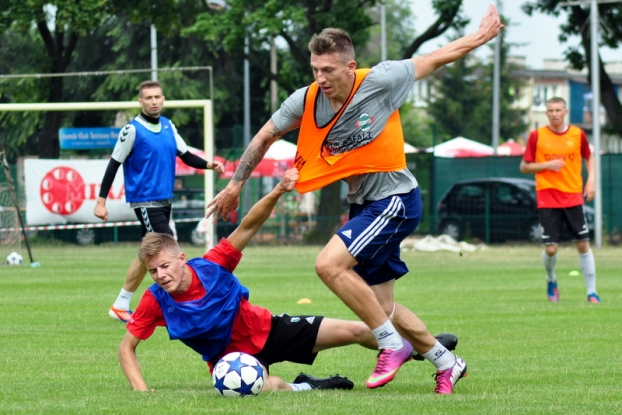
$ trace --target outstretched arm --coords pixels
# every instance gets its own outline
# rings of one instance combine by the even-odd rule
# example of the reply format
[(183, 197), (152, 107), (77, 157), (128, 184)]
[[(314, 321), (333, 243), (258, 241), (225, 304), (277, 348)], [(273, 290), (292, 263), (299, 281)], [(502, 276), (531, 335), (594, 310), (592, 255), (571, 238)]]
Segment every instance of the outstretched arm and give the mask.
[(299, 177), (298, 170), (294, 168), (287, 171), (281, 181), (271, 192), (256, 203), (244, 217), (238, 227), (231, 233), (227, 239), (237, 250), (241, 251), (246, 247), (248, 243), (259, 230), (265, 221), (267, 220), (279, 199), (284, 193), (292, 191)]
[(209, 162), (198, 156), (188, 151), (178, 156), (178, 157), (187, 165), (196, 169), (214, 169), (215, 173), (220, 174), (224, 172), (224, 167), (222, 162), (214, 160), (213, 162)]
[(214, 214), (213, 222), (215, 225), (221, 216), (227, 221), (229, 213), (235, 210), (239, 204), (239, 195), (242, 188), (246, 181), (262, 159), (269, 148), (273, 143), (287, 132), (279, 130), (271, 119), (260, 129), (250, 143), (248, 147), (243, 154), (233, 176), (225, 189), (218, 194), (214, 199), (207, 204), (207, 211), (206, 218)]
[(495, 37), (505, 25), (501, 24), (497, 9), (493, 6), (489, 5), (486, 15), (482, 18), (479, 29), (476, 33), (464, 36), (444, 46), (430, 54), (416, 57), (411, 59), (415, 68), (415, 79), (417, 80), (425, 77), (429, 75), (437, 69), (442, 66), (455, 61), (463, 57), (471, 51), (486, 43)]
[(118, 355), (121, 366), (130, 384), (135, 391), (147, 391), (149, 390), (142, 376), (139, 363), (136, 354), (136, 349), (141, 340), (134, 336), (128, 331), (125, 335), (119, 347)]

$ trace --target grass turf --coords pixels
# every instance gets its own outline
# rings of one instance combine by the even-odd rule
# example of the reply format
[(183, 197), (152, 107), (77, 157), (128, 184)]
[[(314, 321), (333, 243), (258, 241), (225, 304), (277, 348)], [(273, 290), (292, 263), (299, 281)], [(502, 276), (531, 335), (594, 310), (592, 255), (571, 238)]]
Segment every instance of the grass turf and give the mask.
[[(73, 246), (35, 246), (34, 255), (43, 267), (0, 267), (0, 413), (109, 414), (184, 414), (201, 413), (244, 414), (544, 414), (622, 414), (621, 386), (622, 280), (619, 248), (595, 249), (598, 288), (603, 304), (588, 304), (583, 277), (569, 277), (569, 271), (578, 269), (578, 258), (572, 245), (559, 248), (557, 270), (561, 301), (555, 304), (547, 301), (539, 247), (535, 245), (495, 247), (461, 256), (448, 252), (431, 253), (403, 252), (411, 272), (396, 284), (396, 300), (414, 310), (433, 333), (452, 332), (460, 337), (457, 353), (467, 361), (470, 375), (458, 383), (452, 396), (434, 395), (433, 366), (427, 362), (408, 362), (387, 387), (367, 391), (363, 383), (375, 365), (375, 352), (354, 346), (321, 352), (313, 367), (284, 363), (273, 366), (271, 372), (290, 382), (301, 371), (317, 376), (346, 375), (356, 383), (354, 391), (315, 391), (304, 393), (263, 393), (256, 398), (224, 399), (214, 393), (206, 367), (198, 355), (178, 342), (169, 341), (165, 329), (158, 329), (153, 337), (139, 346), (138, 355), (147, 384), (156, 391), (149, 393), (132, 392), (120, 368), (116, 354), (125, 326), (107, 317), (107, 310), (121, 287), (125, 272), (136, 251), (136, 245), (110, 245), (86, 248)], [(273, 313), (318, 314), (354, 320), (355, 316), (315, 277), (313, 266), (319, 247), (268, 247), (250, 246), (235, 274), (251, 291), (251, 302), (269, 308)], [(134, 306), (151, 280), (147, 276), (133, 302)], [(183, 246), (189, 256), (201, 256), (199, 248)], [(312, 304), (296, 304), (301, 297), (311, 298)]]

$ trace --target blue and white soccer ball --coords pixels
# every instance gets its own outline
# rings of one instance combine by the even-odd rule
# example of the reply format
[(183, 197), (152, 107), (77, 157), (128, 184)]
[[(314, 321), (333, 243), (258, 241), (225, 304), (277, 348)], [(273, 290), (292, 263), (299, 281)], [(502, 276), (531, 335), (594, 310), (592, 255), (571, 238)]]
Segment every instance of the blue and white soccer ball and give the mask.
[(13, 266), (22, 265), (23, 263), (23, 259), (22, 255), (16, 252), (12, 252), (7, 256), (6, 261), (6, 265)]
[(252, 356), (245, 353), (238, 352), (234, 352), (226, 355), (218, 361), (213, 370), (213, 384), (216, 391), (223, 397), (234, 397), (255, 396), (259, 394), (263, 388), (265, 380), (264, 371), (258, 360)]

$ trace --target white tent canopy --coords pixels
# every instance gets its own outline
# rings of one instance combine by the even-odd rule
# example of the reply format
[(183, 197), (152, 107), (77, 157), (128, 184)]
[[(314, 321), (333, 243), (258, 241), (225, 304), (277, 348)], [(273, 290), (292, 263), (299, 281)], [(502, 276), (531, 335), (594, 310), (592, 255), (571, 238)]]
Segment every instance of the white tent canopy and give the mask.
[(435, 157), (446, 157), (450, 158), (457, 157), (480, 157), (492, 155), (494, 152), (493, 147), (460, 136), (430, 148), (426, 149), (426, 152), (434, 152)]
[(295, 157), (297, 149), (296, 145), (286, 141), (287, 140), (279, 139), (270, 146), (264, 157), (265, 158), (273, 160), (293, 160)]
[(404, 145), (404, 151), (406, 154), (413, 153), (418, 153), (418, 149), (415, 147), (405, 142)]
[[(269, 159), (276, 160), (292, 160), (295, 158), (297, 147), (296, 145), (282, 139), (279, 139), (271, 145), (264, 157)], [(405, 153), (416, 153), (419, 151), (415, 147), (407, 143), (404, 143), (404, 149)]]

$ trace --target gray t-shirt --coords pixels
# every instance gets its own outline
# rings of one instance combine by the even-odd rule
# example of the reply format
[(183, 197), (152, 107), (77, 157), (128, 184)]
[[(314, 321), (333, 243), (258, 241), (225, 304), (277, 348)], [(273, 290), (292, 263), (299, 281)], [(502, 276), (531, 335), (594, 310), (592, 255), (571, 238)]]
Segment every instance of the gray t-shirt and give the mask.
[[(415, 77), (412, 60), (386, 61), (374, 66), (361, 84), (350, 103), (327, 137), (326, 146), (332, 153), (337, 154), (360, 147), (374, 140), (383, 130), (391, 114), (403, 104), (413, 86)], [(344, 179), (348, 184), (349, 189), (347, 197), (349, 203), (362, 204), (365, 200), (370, 201), (379, 200), (392, 195), (406, 193), (418, 186), (417, 181), (407, 168), (401, 171), (372, 173), (354, 176)], [(300, 126), (304, 109), (304, 99), (308, 86), (294, 92), (271, 117), (278, 130), (286, 131)], [(315, 117), (319, 126), (327, 125), (336, 114), (328, 99), (320, 90)], [(363, 132), (358, 123), (371, 121), (371, 127)]]

